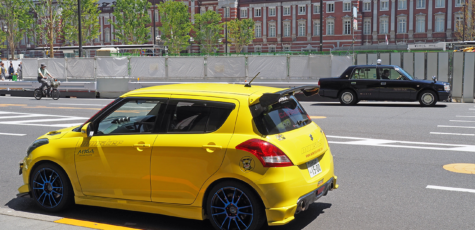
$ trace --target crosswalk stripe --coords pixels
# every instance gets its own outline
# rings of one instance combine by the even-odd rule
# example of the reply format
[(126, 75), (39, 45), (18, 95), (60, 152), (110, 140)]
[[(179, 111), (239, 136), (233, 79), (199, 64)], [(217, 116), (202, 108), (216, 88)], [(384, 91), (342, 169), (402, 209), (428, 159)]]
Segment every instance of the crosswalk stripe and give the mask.
[[(61, 128), (75, 126), (83, 124), (84, 123), (78, 123), (82, 120), (86, 121), (89, 117), (66, 116), (58, 115), (42, 114), (24, 113), (14, 112), (0, 111), (0, 124), (5, 125), (26, 125), (30, 126), (51, 127), (59, 127)], [(63, 123), (57, 124), (62, 121), (71, 121), (71, 123)], [(37, 119), (39, 118), (46, 118), (44, 119)]]
[(38, 119), (32, 120), (18, 121), (0, 122), (0, 124), (4, 124), (7, 123), (11, 124), (28, 123), (46, 122), (54, 121), (58, 121), (75, 120), (86, 119), (88, 118), (76, 117), (70, 117), (68, 118), (64, 118), (46, 119)]
[(27, 115), (11, 116), (1, 116), (0, 119), (8, 119), (23, 118), (32, 117), (49, 116), (51, 115), (41, 114), (29, 114), (31, 115)]

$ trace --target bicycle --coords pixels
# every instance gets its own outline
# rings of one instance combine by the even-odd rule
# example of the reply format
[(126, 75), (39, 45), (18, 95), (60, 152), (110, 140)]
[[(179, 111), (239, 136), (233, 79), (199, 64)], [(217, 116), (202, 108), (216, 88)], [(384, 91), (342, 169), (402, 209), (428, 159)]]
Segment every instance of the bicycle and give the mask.
[[(60, 93), (58, 89), (56, 89), (60, 86), (61, 82), (56, 79), (53, 80), (50, 80), (51, 84), (50, 91), (50, 97), (54, 100), (58, 100), (60, 96)], [(46, 91), (48, 90), (45, 86), (42, 93), (40, 88), (36, 88), (34, 92), (34, 96), (36, 98), (34, 99), (41, 100), (42, 97), (46, 97), (48, 92)]]

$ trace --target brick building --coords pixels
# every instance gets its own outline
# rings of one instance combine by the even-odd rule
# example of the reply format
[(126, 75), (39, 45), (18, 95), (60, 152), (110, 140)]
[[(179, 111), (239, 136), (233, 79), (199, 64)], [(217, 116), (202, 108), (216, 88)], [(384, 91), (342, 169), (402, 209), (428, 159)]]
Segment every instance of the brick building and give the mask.
[[(248, 46), (243, 48), (243, 52), (264, 52), (287, 51), (318, 51), (320, 47), (320, 27), (322, 27), (323, 41), (323, 51), (332, 49), (351, 46), (354, 32), (355, 46), (386, 44), (386, 37), (389, 45), (421, 43), (446, 42), (455, 41), (456, 24), (463, 22), (463, 6), (464, 0), (363, 0), (359, 1), (349, 0), (323, 0), (322, 6), (319, 0), (215, 0), (202, 1), (191, 0), (183, 2), (189, 6), (191, 16), (190, 20), (194, 21), (194, 15), (210, 10), (216, 11), (222, 15), (224, 21), (237, 18), (242, 19), (252, 18), (256, 23), (255, 33), (256, 39)], [(100, 13), (101, 36), (85, 45), (118, 45), (113, 34), (115, 28), (109, 23), (107, 19), (115, 20), (112, 14), (112, 0), (101, 0), (99, 5)], [(156, 9), (152, 9), (148, 12), (152, 20), (150, 35), (159, 35), (160, 18)], [(18, 46), (18, 52), (23, 53), (28, 46), (32, 48), (36, 41), (31, 41), (25, 36)], [(357, 6), (357, 30), (353, 31), (352, 22), (352, 6)], [(199, 47), (196, 43), (187, 52), (199, 52)], [(56, 46), (65, 46), (61, 38), (56, 38)], [(234, 48), (229, 44), (228, 52), (234, 52)], [(320, 8), (323, 12), (323, 20), (320, 22)], [(220, 52), (224, 52), (224, 45), (220, 45)], [(471, 8), (471, 1), (467, 1), (469, 8)]]

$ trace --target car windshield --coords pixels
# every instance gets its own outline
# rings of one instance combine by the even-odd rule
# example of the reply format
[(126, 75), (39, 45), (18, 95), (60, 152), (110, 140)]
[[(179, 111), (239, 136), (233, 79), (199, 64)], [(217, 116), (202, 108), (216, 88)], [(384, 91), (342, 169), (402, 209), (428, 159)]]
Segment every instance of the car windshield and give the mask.
[(395, 70), (397, 70), (401, 73), (405, 75), (409, 80), (414, 80), (414, 77), (413, 77), (401, 68), (400, 67), (396, 67), (397, 69)]

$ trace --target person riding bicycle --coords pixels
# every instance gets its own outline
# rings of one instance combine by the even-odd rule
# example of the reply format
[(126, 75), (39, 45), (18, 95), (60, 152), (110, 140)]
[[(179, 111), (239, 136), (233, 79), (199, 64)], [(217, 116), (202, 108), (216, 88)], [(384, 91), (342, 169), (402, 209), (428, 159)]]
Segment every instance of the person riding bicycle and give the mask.
[(55, 79), (51, 75), (46, 69), (46, 66), (43, 62), (40, 66), (40, 67), (38, 70), (38, 76), (37, 78), (38, 82), (42, 84), (40, 87), (40, 91), (43, 92), (45, 85), (47, 88), (47, 96), (49, 96), (51, 87), (49, 82), (47, 81), (48, 79), (47, 75), (52, 78)]

